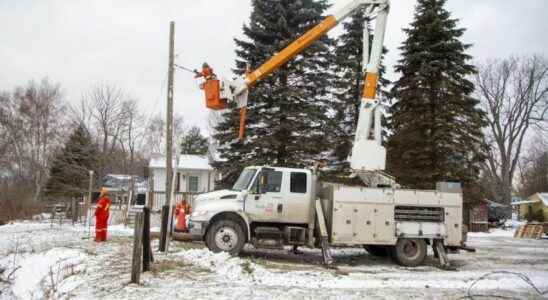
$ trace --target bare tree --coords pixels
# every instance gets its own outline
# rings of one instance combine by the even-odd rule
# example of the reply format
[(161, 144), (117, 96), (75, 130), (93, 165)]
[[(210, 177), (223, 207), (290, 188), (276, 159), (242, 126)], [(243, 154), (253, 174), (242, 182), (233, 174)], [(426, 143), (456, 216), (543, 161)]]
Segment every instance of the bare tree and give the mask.
[(9, 172), (9, 176), (23, 182), (29, 183), (32, 187), (35, 200), (39, 198), (47, 178), (52, 155), (55, 150), (62, 142), (64, 134), (65, 108), (59, 83), (54, 85), (47, 79), (43, 79), (39, 84), (33, 81), (22, 87), (17, 87), (12, 95), (4, 93), (2, 97), (2, 106), (0, 112), (0, 131), (6, 144), (1, 149), (10, 161), (4, 162), (9, 166), (4, 172)]
[(539, 192), (548, 192), (548, 136), (543, 132), (538, 132), (531, 141), (524, 154), (519, 160), (518, 166), (519, 178), (519, 183), (518, 187), (519, 195), (524, 198), (528, 197), (533, 194)]
[[(157, 115), (151, 117), (145, 129), (144, 138), (144, 146), (141, 152), (142, 152), (145, 157), (149, 157), (153, 154), (160, 154), (165, 153), (165, 122), (166, 124), (165, 118), (161, 115)], [(185, 131), (184, 121), (182, 116), (176, 114), (174, 117), (174, 141), (178, 141)]]
[(548, 64), (545, 58), (537, 56), (522, 58), (512, 57), (508, 59), (488, 61), (478, 67), (479, 71), (475, 78), (477, 93), (488, 116), (488, 126), (486, 135), (487, 143), (491, 146), (483, 169), (488, 191), (498, 202), (510, 204), (513, 180), (525, 140), (531, 129), (545, 130), (548, 114)]

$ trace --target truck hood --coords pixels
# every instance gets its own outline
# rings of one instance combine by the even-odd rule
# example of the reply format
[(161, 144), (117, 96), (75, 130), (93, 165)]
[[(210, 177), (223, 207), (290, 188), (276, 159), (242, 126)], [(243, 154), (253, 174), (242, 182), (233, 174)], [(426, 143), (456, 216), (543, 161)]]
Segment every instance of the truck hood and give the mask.
[(194, 199), (193, 212), (204, 211), (216, 211), (221, 210), (234, 211), (243, 210), (243, 199), (242, 192), (237, 191), (225, 190), (218, 191), (202, 194), (198, 196)]

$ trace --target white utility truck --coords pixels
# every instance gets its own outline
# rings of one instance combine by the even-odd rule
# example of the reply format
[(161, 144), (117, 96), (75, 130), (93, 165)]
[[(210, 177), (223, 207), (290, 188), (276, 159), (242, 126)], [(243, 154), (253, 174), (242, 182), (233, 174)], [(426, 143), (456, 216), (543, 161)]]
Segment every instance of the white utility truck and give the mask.
[(461, 246), (462, 236), (462, 197), (459, 183), (439, 183), (437, 190), (428, 191), (387, 188), (367, 188), (319, 182), (313, 170), (303, 169), (260, 167), (245, 168), (233, 188), (200, 195), (195, 200), (195, 206), (189, 222), (190, 232), (196, 240), (204, 240), (209, 249), (215, 252), (225, 251), (237, 255), (248, 242), (256, 247), (277, 248), (287, 245), (322, 247), (326, 262), (330, 262), (328, 246), (363, 246), (374, 255), (392, 255), (400, 263), (407, 266), (418, 266), (424, 261), (427, 251), (427, 244), (457, 248)]
[(379, 176), (385, 168), (386, 152), (381, 140), (381, 125), (382, 107), (376, 98), (378, 75), (389, 8), (389, 0), (354, 0), (340, 11), (328, 17), (271, 58), (254, 71), (247, 71), (244, 77), (235, 80), (219, 79), (215, 76), (208, 76), (203, 84), (207, 107), (214, 109), (224, 109), (230, 101), (236, 102), (240, 108), (240, 140), (245, 143), (244, 137), (248, 92), (254, 85), (301, 52), (358, 9), (364, 9), (370, 20), (376, 20), (372, 46), (369, 45), (368, 24), (364, 24), (363, 52), (364, 86), (356, 133), (351, 156), (349, 162), (355, 176), (361, 178), (367, 187), (319, 182), (317, 169), (298, 169), (262, 166), (246, 167), (232, 189), (203, 194), (195, 198), (193, 212), (189, 220), (189, 231), (196, 239), (203, 240), (212, 251), (225, 251), (237, 255), (247, 243), (260, 247), (281, 247), (285, 245), (321, 247), (325, 264), (332, 263), (329, 246), (365, 246), (369, 252), (376, 255), (390, 254), (400, 263), (407, 266), (416, 266), (424, 261), (427, 251), (427, 243), (432, 246), (441, 266), (445, 267), (449, 265), (445, 251), (446, 247), (459, 247), (462, 243), (462, 195), (459, 183), (438, 183), (436, 190), (417, 190), (399, 189), (394, 185), (381, 187), (371, 185), (371, 179)]

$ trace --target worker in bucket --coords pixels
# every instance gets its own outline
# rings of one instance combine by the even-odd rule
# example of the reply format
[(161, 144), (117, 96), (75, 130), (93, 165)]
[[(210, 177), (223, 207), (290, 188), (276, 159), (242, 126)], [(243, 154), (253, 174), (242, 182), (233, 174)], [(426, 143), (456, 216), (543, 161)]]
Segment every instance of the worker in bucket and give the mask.
[(106, 241), (107, 237), (108, 222), (109, 216), (109, 211), (111, 202), (107, 188), (103, 187), (100, 192), (99, 200), (98, 200), (95, 212), (95, 230), (96, 234), (95, 241), (98, 242), (102, 242)]
[(185, 199), (182, 199), (177, 205), (175, 209), (176, 222), (175, 227), (175, 231), (183, 232), (187, 232), (188, 231), (186, 223), (186, 218), (189, 213), (190, 215), (190, 207)]
[(195, 78), (205, 77), (203, 78), (207, 80), (211, 79), (214, 79), (216, 76), (213, 71), (213, 70), (207, 63), (203, 63), (201, 72), (199, 72), (196, 70), (194, 70), (195, 74)]

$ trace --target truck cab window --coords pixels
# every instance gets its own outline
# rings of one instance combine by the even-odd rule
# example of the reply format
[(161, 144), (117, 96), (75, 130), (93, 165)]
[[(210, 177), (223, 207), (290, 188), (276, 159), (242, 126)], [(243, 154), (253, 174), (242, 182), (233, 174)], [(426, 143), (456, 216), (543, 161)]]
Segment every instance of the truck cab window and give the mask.
[(290, 192), (293, 193), (306, 193), (307, 191), (307, 175), (306, 173), (296, 172), (291, 172), (290, 181)]
[(232, 189), (232, 190), (237, 191), (241, 191), (249, 188), (250, 183), (254, 176), (257, 171), (256, 169), (244, 169), (240, 176), (234, 185)]
[(266, 192), (271, 192), (278, 193), (281, 191), (282, 173), (281, 171), (263, 171), (263, 174), (266, 174)]

